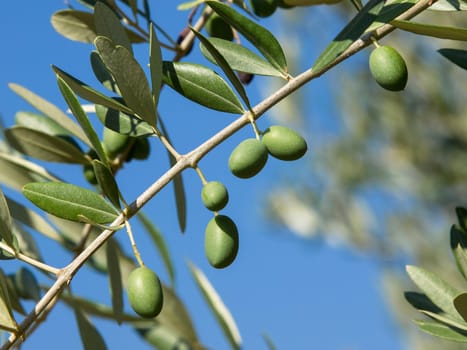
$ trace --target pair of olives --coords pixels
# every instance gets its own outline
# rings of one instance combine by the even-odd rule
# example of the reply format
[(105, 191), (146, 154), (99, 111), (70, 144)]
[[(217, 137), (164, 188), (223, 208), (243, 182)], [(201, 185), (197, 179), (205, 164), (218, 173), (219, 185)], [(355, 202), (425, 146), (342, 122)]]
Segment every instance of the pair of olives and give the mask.
[(303, 137), (296, 132), (284, 126), (275, 125), (268, 128), (262, 135), (262, 139), (260, 140), (254, 138), (250, 138), (243, 141), (232, 151), (228, 161), (229, 168), (234, 175), (240, 178), (249, 178), (255, 176), (265, 165), (269, 155), (281, 160), (290, 161), (299, 159), (307, 152), (307, 144)]
[(408, 73), (406, 64), (403, 58), (395, 48), (388, 46), (379, 46), (371, 52), (369, 59), (369, 66), (372, 75), (378, 84), (384, 88), (391, 91), (402, 91), (406, 86), (408, 78)]

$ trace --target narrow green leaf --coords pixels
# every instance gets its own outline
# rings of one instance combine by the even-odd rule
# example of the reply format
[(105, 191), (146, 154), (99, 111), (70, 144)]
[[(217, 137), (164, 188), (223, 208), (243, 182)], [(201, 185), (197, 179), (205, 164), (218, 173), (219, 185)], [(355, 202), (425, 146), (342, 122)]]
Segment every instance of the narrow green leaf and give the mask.
[(12, 219), (10, 214), (10, 210), (7, 201), (0, 187), (0, 238), (5, 241), (6, 244), (14, 249), (14, 243), (13, 245), (14, 239), (12, 229)]
[[(187, 217), (186, 208), (186, 197), (185, 193), (183, 179), (181, 172), (174, 177), (173, 182), (175, 198), (177, 212), (177, 216), (180, 229), (182, 233), (185, 231), (186, 225), (186, 215)], [(161, 118), (159, 118), (160, 127), (162, 132), (169, 142), (172, 143), (169, 136), (166, 128)], [(176, 161), (172, 154), (168, 150), (167, 152), (169, 159), (170, 165), (173, 166), (176, 162)]]
[(39, 261), (43, 260), (37, 244), (30, 232), (26, 230), (23, 226), (19, 225), (13, 225), (13, 231), (14, 235), (17, 241), (17, 246), (19, 251), (32, 258)]
[(209, 6), (228, 23), (237, 30), (260, 51), (267, 60), (277, 69), (282, 72), (284, 76), (287, 76), (287, 64), (285, 55), (278, 41), (268, 30), (242, 15), (232, 8), (222, 3), (215, 1), (205, 1)]
[(14, 284), (14, 279), (15, 275), (13, 274), (9, 274), (5, 276), (6, 288), (8, 293), (8, 297), (12, 310), (16, 311), (21, 314), (23, 315), (27, 315), (27, 313), (22, 305)]
[[(38, 177), (45, 180), (55, 181), (59, 181), (59, 178), (47, 171), (44, 167), (40, 166), (35, 163), (17, 156), (0, 152), (0, 169), (3, 169), (0, 173), (0, 182), (9, 185), (10, 181), (18, 184), (21, 188), (24, 184), (33, 180)], [(13, 178), (9, 178), (9, 176), (16, 176)], [(14, 188), (17, 189), (16, 185)]]
[(464, 0), (437, 0), (433, 5), (429, 7), (429, 10), (442, 11), (463, 11), (467, 10), (467, 2)]
[(108, 158), (103, 148), (99, 138), (96, 133), (87, 115), (84, 111), (76, 96), (66, 81), (59, 76), (57, 76), (57, 81), (59, 88), (69, 107), (75, 117), (78, 121), (101, 161), (108, 167)]
[(163, 236), (159, 230), (151, 220), (141, 211), (137, 212), (137, 216), (140, 221), (145, 229), (149, 234), (153, 241), (158, 251), (162, 258), (165, 267), (169, 276), (171, 285), (174, 286), (175, 280), (175, 272), (173, 262), (165, 240)]
[(272, 340), (269, 335), (265, 334), (263, 334), (263, 338), (265, 341), (269, 350), (277, 350), (277, 348)]
[[(269, 63), (244, 46), (237, 44), (233, 42), (214, 37), (207, 40), (215, 47), (224, 58), (233, 70), (248, 73), (260, 75), (283, 77), (282, 73), (275, 68)], [(209, 60), (214, 63), (216, 63), (214, 58), (204, 46), (200, 46), (202, 54)]]
[[(54, 29), (60, 34), (68, 39), (85, 43), (92, 43), (97, 36), (94, 21), (94, 17), (93, 13), (68, 9), (58, 11), (52, 15), (51, 22)], [(146, 42), (145, 38), (133, 31), (126, 28), (125, 29), (131, 42), (138, 43)]]
[(150, 70), (152, 86), (152, 95), (154, 100), (154, 104), (157, 109), (159, 98), (160, 92), (162, 85), (162, 54), (160, 44), (155, 31), (152, 22), (150, 25)]
[(118, 250), (115, 244), (115, 240), (109, 240), (106, 245), (106, 254), (111, 295), (112, 305), (112, 309), (115, 316), (115, 320), (120, 324), (122, 322), (123, 308), (123, 290), (122, 279), (119, 262)]
[(2, 270), (0, 268), (0, 329), (15, 333), (18, 329), (18, 326), (14, 318), (11, 305), (8, 294), (7, 285), (7, 279)]
[(416, 309), (419, 310), (424, 310), (429, 311), (433, 313), (437, 313), (439, 314), (444, 312), (428, 298), (425, 294), (416, 292), (406, 292), (405, 291), (404, 296), (409, 303)]
[(74, 312), (84, 350), (106, 350), (107, 348), (104, 340), (98, 331), (89, 319), (80, 309), (75, 307)]
[(30, 269), (25, 267), (22, 267), (16, 271), (14, 278), (14, 283), (19, 294), (21, 298), (30, 300), (39, 301), (41, 297), (41, 292), (39, 284), (34, 274)]
[(105, 66), (105, 65), (99, 55), (96, 51), (91, 51), (90, 57), (91, 67), (95, 76), (100, 83), (106, 88), (111, 91), (115, 93), (120, 94), (117, 86), (114, 79), (110, 73)]
[(43, 217), (39, 215), (34, 211), (6, 196), (6, 200), (10, 209), (11, 216), (16, 220), (25, 225), (29, 227), (47, 237), (60, 243), (64, 242), (63, 238)]
[(464, 321), (455, 319), (449, 315), (442, 313), (443, 314), (434, 313), (424, 310), (420, 310), (422, 313), (442, 323), (452, 327), (460, 329), (464, 331), (467, 331), (467, 323)]
[(92, 13), (68, 9), (66, 10), (61, 10), (53, 14), (51, 18), (51, 23), (54, 29), (60, 34), (66, 38), (72, 40), (85, 43), (91, 43), (96, 36)]
[(449, 285), (438, 276), (424, 269), (414, 266), (407, 266), (406, 268), (407, 272), (412, 280), (427, 296), (432, 302), (454, 319), (463, 321), (454, 306), (452, 301), (459, 292)]
[(112, 74), (123, 97), (127, 105), (140, 117), (151, 125), (155, 126), (156, 118), (156, 113), (154, 103), (146, 76), (143, 70), (131, 53), (125, 47), (117, 45), (109, 39), (105, 37), (97, 37), (94, 43), (102, 59), (106, 66)]
[(467, 322), (467, 293), (462, 293), (455, 297), (455, 299), (453, 301), (455, 307), (457, 311), (462, 317), (464, 320), (465, 321)]
[(456, 207), (456, 214), (459, 224), (464, 231), (467, 230), (467, 209), (463, 207)]
[(133, 53), (132, 46), (129, 38), (127, 34), (125, 29), (120, 20), (116, 15), (114, 11), (108, 7), (105, 3), (101, 2), (97, 2), (94, 8), (94, 22), (96, 30), (97, 35), (106, 37), (112, 40), (115, 44), (120, 45), (126, 48), (129, 52)]
[(116, 181), (114, 176), (110, 170), (105, 164), (98, 160), (93, 160), (92, 163), (93, 167), (99, 186), (103, 193), (110, 201), (116, 208), (121, 208), (120, 199), (120, 192)]
[(373, 22), (377, 17), (384, 5), (384, 1), (380, 0), (370, 0), (344, 28), (318, 57), (314, 64), (312, 69), (318, 72), (327, 66), (332, 62), (354, 42), (358, 39)]
[(16, 126), (5, 130), (5, 138), (12, 147), (23, 154), (45, 161), (65, 163), (84, 164), (88, 162), (83, 152), (72, 143), (62, 137), (50, 135), (40, 131), (21, 126)]
[(450, 233), (450, 243), (451, 249), (455, 258), (458, 269), (466, 280), (467, 278), (467, 235), (465, 231), (455, 225), (452, 225)]
[(232, 349), (241, 349), (241, 344), (242, 340), (235, 322), (231, 314), (203, 272), (192, 263), (189, 263), (189, 267), (197, 285), (222, 329), (229, 342)]
[(40, 112), (49, 117), (71, 133), (87, 144), (90, 145), (89, 141), (84, 133), (79, 126), (75, 123), (64, 113), (57, 107), (31, 91), (17, 84), (11, 83), (10, 82), (9, 86), (11, 90), (12, 90)]
[(206, 1), (204, 0), (194, 0), (192, 1), (188, 1), (178, 5), (177, 8), (177, 10), (183, 11), (184, 10), (188, 10)]
[(110, 223), (117, 218), (116, 210), (104, 198), (93, 191), (70, 184), (57, 182), (40, 182), (38, 183), (31, 183), (24, 186), (23, 193), (26, 197), (38, 207), (51, 214), (61, 218), (73, 221), (80, 221), (79, 216), (82, 215), (99, 224), (103, 224)]
[(203, 65), (181, 62), (173, 62), (163, 61), (163, 78), (164, 82), (185, 97), (191, 100), (209, 108), (225, 112), (239, 114), (243, 113), (242, 105), (228, 84), (216, 73)]
[(223, 71), (229, 80), (248, 108), (251, 110), (251, 106), (247, 95), (242, 83), (240, 81), (237, 76), (227, 62), (220, 52), (211, 44), (209, 40), (200, 33), (193, 29), (192, 30), (201, 43), (211, 55), (214, 59), (216, 63)]
[(463, 41), (467, 41), (467, 29), (457, 27), (445, 26), (440, 26), (413, 22), (409, 21), (401, 20), (394, 20), (390, 23), (399, 29), (417, 34), (422, 35), (444, 39)]
[(84, 99), (94, 103), (113, 108), (128, 114), (132, 114), (134, 113), (130, 108), (116, 100), (106, 96), (65, 72), (59, 69), (58, 67), (52, 66), (53, 69), (57, 76), (64, 80), (77, 95)]
[(453, 63), (466, 70), (467, 70), (467, 50), (466, 50), (444, 48), (439, 50), (438, 51), (438, 52)]
[(414, 321), (421, 330), (433, 336), (451, 341), (458, 342), (467, 342), (467, 332), (463, 332), (452, 327), (450, 327), (441, 323), (437, 322), (421, 320), (416, 320)]
[(154, 128), (144, 121), (138, 118), (133, 115), (129, 115), (114, 109), (99, 105), (96, 105), (96, 114), (99, 119), (103, 125), (110, 129), (119, 133), (134, 137), (145, 136), (154, 134)]
[(394, 0), (396, 1), (386, 2), (385, 4), (374, 21), (364, 32), (367, 33), (375, 30), (379, 27), (383, 25), (388, 23), (412, 7), (418, 0)]

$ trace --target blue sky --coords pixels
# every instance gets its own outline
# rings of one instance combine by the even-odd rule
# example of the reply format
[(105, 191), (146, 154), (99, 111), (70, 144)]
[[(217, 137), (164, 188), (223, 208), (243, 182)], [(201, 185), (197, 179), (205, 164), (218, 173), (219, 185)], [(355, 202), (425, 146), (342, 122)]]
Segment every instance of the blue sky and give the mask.
[[(185, 235), (181, 234), (177, 224), (171, 185), (163, 190), (145, 209), (165, 235), (176, 266), (178, 291), (190, 312), (202, 342), (212, 349), (228, 349), (228, 345), (195, 286), (186, 266), (187, 259), (192, 261), (203, 270), (221, 295), (237, 322), (243, 339), (244, 349), (267, 349), (260, 334), (268, 333), (280, 349), (402, 349), (397, 328), (390, 317), (380, 290), (381, 265), (373, 258), (356, 255), (345, 250), (295, 238), (280, 229), (268, 224), (262, 208), (265, 194), (277, 181), (280, 173), (291, 174), (301, 166), (272, 160), (258, 176), (249, 180), (238, 180), (228, 172), (227, 159), (233, 147), (243, 139), (253, 135), (251, 129), (244, 128), (199, 163), (208, 179), (223, 181), (230, 190), (230, 202), (224, 213), (236, 220), (240, 233), (240, 252), (234, 264), (227, 269), (219, 271), (211, 268), (204, 257), (203, 244), (204, 228), (212, 214), (203, 207), (200, 200), (201, 183), (194, 171), (188, 170), (184, 173), (188, 202), (188, 225)], [(12, 126), (15, 111), (32, 109), (6, 87), (9, 82), (19, 83), (65, 109), (50, 66), (55, 65), (87, 82), (96, 85), (89, 68), (89, 56), (92, 46), (68, 41), (57, 34), (50, 25), (50, 14), (65, 7), (63, 0), (27, 1), (9, 1), (3, 5), (0, 27), (3, 34), (3, 49), (0, 68), (0, 111), (6, 126)], [(167, 123), (176, 148), (184, 153), (233, 120), (234, 116), (215, 113), (186, 102), (167, 88), (161, 98), (161, 113)], [(72, 312), (60, 304), (25, 344), (24, 349), (82, 349)], [(131, 162), (117, 177), (127, 199), (131, 201), (167, 169), (167, 157), (160, 145), (154, 142), (150, 162)], [(95, 320), (96, 325), (105, 337), (109, 349), (150, 349), (130, 328), (105, 321)], [(110, 299), (107, 280), (89, 269), (83, 269), (72, 284), (74, 292), (108, 303)], [(175, 11), (176, 2), (156, 2), (153, 11), (156, 21), (175, 37), (185, 23), (186, 13)], [(159, 258), (146, 237), (135, 234), (146, 264), (160, 273), (163, 281), (167, 281)], [(70, 256), (59, 251), (56, 244), (37, 238), (46, 261), (61, 266), (69, 262)], [(67, 179), (85, 186), (76, 167), (52, 165), (55, 171), (63, 171)], [(259, 84), (267, 81), (257, 78), (248, 90), (253, 101), (259, 101)], [(0, 266), (6, 271), (14, 271), (18, 265), (9, 261), (2, 261)], [(313, 90), (326, 89), (326, 77), (317, 80)], [(263, 129), (271, 122), (266, 115), (259, 123)], [(120, 231), (120, 241), (129, 248), (127, 236)], [(145, 47), (141, 47), (136, 52), (144, 59)], [(317, 111), (330, 109), (324, 105), (314, 107)], [(199, 56), (195, 53), (187, 59), (199, 60)], [(164, 52), (164, 59), (171, 59), (171, 53)]]

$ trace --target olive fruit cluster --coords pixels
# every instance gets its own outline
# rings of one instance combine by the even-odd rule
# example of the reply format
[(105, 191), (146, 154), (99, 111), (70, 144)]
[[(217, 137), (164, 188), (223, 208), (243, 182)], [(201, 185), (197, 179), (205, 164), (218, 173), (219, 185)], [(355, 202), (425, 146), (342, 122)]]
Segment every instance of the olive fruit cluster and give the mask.
[(262, 135), (262, 139), (260, 140), (254, 138), (250, 138), (243, 141), (232, 151), (228, 161), (229, 168), (234, 175), (240, 178), (249, 178), (255, 176), (265, 165), (269, 155), (281, 160), (289, 161), (301, 158), (307, 152), (307, 144), (303, 137), (296, 132), (286, 127), (276, 125), (268, 128)]
[(403, 58), (399, 53), (399, 52), (392, 47), (388, 46), (379, 46), (371, 52), (369, 59), (369, 66), (372, 75), (378, 84), (384, 88), (391, 91), (400, 91), (404, 89), (407, 83), (408, 77), (408, 73), (406, 64)]
[(272, 15), (276, 10), (278, 6), (278, 1), (276, 0), (250, 0), (250, 4), (253, 11), (256, 16), (261, 17), (268, 17)]
[(163, 290), (159, 279), (156, 273), (150, 269), (144, 266), (137, 268), (130, 273), (127, 282), (127, 293), (130, 304), (134, 311), (139, 315), (145, 318), (152, 318), (157, 316), (161, 312), (163, 305)]

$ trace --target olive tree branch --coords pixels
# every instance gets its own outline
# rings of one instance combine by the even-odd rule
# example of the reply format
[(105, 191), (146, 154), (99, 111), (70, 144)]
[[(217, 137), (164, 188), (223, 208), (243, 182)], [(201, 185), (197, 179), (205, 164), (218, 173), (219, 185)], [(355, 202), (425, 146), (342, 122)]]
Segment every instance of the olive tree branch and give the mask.
[[(110, 226), (121, 226), (126, 219), (130, 219), (133, 216), (179, 174), (187, 168), (195, 168), (200, 160), (222, 142), (231, 136), (244, 126), (250, 123), (251, 112), (246, 112), (233, 122), (190, 152), (179, 157), (174, 165), (149, 187), (132, 203), (128, 207), (124, 214), (119, 215)], [(66, 286), (70, 283), (74, 276), (84, 264), (116, 231), (105, 230), (84, 249), (70, 264), (59, 271), (57, 280), (43, 296), (33, 309), (19, 325), (17, 333), (12, 333), (8, 339), (2, 346), (0, 350), (8, 350), (20, 340), (23, 340), (29, 329), (37, 320), (40, 316), (44, 316), (44, 312), (52, 301), (59, 296)], [(388, 23), (363, 36), (355, 41), (341, 54), (333, 61), (319, 71), (307, 70), (289, 81), (281, 88), (258, 104), (252, 109), (255, 120), (282, 100), (309, 82), (325, 73), (332, 68), (372, 43), (371, 37), (382, 38), (397, 28)], [(435, 1), (432, 0), (421, 0), (396, 19), (410, 19), (426, 9)], [(200, 22), (195, 24), (195, 28), (205, 22), (200, 18)], [(191, 31), (185, 39), (189, 42)]]

